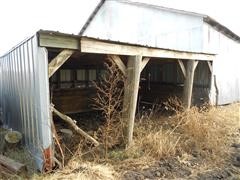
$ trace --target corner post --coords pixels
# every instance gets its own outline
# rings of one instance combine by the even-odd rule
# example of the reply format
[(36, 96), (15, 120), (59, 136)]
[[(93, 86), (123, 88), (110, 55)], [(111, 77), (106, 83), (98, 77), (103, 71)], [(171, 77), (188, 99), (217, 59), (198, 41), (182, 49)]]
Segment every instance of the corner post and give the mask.
[(192, 97), (193, 83), (194, 79), (194, 75), (196, 67), (197, 67), (198, 61), (194, 60), (188, 60), (186, 70), (186, 77), (184, 82), (183, 99), (183, 103), (187, 110), (188, 109), (189, 109), (191, 105)]
[(138, 95), (139, 84), (141, 69), (142, 56), (130, 56), (128, 59), (126, 74), (126, 80), (124, 92), (123, 112), (123, 118), (125, 125), (125, 142), (128, 147), (132, 142), (133, 136), (133, 132), (135, 116), (137, 103)]

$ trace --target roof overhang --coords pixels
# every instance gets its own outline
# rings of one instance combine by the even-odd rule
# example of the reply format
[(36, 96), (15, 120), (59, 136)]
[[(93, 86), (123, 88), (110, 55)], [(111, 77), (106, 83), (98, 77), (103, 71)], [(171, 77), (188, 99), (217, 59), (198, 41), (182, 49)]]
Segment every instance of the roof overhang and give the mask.
[(41, 31), (43, 30), (37, 32), (38, 38), (39, 46), (44, 47), (50, 48), (71, 49), (79, 51), (83, 53), (105, 54), (126, 55), (141, 55), (146, 57), (167, 58), (179, 59), (202, 60), (209, 61), (214, 60), (215, 55), (213, 54), (198, 53), (190, 52), (177, 51), (175, 50), (155, 48), (122, 43), (110, 41), (105, 41), (97, 39), (90, 38), (77, 35), (67, 34), (57, 32), (49, 31)]

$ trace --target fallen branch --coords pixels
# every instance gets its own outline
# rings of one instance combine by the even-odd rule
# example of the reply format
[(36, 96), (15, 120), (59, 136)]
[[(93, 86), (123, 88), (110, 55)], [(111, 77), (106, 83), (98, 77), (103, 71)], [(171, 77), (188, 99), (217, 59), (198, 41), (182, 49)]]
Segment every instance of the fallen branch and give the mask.
[(52, 111), (57, 115), (63, 120), (69, 124), (70, 125), (71, 125), (74, 130), (79, 134), (83, 136), (90, 141), (96, 146), (100, 145), (99, 144), (99, 142), (89, 135), (76, 125), (76, 121), (71, 118), (68, 116), (62, 113), (57, 110), (52, 106)]

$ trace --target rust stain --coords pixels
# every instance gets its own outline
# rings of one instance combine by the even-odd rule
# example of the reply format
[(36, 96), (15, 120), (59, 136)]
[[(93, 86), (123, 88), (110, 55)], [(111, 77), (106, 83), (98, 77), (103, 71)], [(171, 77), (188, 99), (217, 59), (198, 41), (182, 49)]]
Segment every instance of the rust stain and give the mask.
[(43, 171), (47, 172), (52, 171), (53, 165), (52, 155), (52, 151), (51, 147), (47, 147), (49, 148), (43, 150), (44, 163), (43, 166)]

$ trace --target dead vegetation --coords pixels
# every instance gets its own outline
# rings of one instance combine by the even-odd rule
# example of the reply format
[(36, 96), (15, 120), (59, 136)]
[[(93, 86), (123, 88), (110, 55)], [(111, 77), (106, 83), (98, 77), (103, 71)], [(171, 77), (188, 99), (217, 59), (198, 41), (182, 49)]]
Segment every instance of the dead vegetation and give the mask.
[(123, 90), (125, 79), (124, 75), (122, 73), (118, 68), (111, 58), (108, 58), (106, 63), (104, 64), (106, 70), (105, 74), (101, 79), (100, 83), (93, 82), (97, 92), (94, 101), (94, 105), (93, 105), (95, 109), (101, 112), (105, 120), (104, 125), (99, 128), (98, 133), (101, 137), (99, 139), (103, 141), (104, 148), (105, 152), (105, 159), (109, 158), (108, 157), (108, 149), (120, 144), (123, 140), (123, 123), (121, 117), (122, 112), (123, 96)]
[[(238, 132), (240, 128), (239, 119), (239, 104), (235, 104), (224, 107), (205, 107), (201, 108), (193, 107), (187, 111), (177, 111), (170, 116), (162, 115), (155, 112), (150, 112), (151, 116), (145, 116), (136, 120), (136, 124), (134, 134), (134, 144), (127, 149), (117, 147), (109, 148), (108, 155), (108, 159), (102, 158), (96, 155), (96, 149), (90, 149), (86, 150), (81, 143), (65, 169), (45, 176), (35, 176), (36, 179), (42, 178), (55, 179), (117, 179), (128, 178), (124, 175), (131, 170), (143, 173), (149, 169), (153, 172), (151, 168), (158, 161), (163, 171), (159, 175), (162, 177), (176, 178), (182, 172), (174, 172), (179, 171), (185, 172), (187, 175), (196, 176), (200, 173), (208, 172), (213, 168), (217, 167), (218, 171), (223, 168), (230, 157), (229, 150), (231, 144), (237, 141), (240, 137)], [(168, 165), (174, 169), (168, 172)], [(189, 171), (183, 168), (191, 168)], [(89, 155), (94, 158), (87, 158)], [(171, 107), (166, 108), (171, 109)]]

